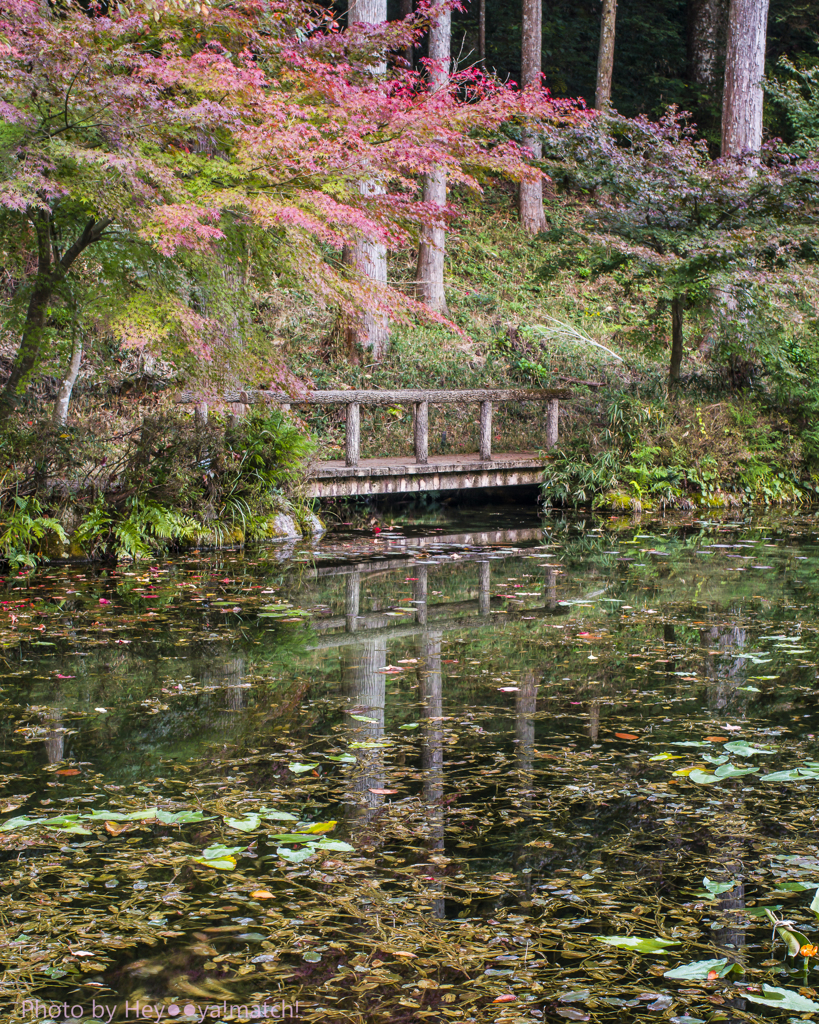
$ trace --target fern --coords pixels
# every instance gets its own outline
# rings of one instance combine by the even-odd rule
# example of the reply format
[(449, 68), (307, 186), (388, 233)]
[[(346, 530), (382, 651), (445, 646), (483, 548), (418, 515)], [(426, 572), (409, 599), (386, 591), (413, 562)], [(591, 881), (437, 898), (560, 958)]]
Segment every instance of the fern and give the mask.
[(31, 550), (50, 532), (56, 534), (63, 543), (67, 542), (68, 538), (60, 522), (53, 517), (42, 515), (43, 510), (37, 498), (33, 497), (23, 498), (17, 495), (13, 496), (14, 508), (4, 521), (0, 523), (0, 562), (5, 563), (10, 571), (24, 567), (34, 568), (44, 556)]

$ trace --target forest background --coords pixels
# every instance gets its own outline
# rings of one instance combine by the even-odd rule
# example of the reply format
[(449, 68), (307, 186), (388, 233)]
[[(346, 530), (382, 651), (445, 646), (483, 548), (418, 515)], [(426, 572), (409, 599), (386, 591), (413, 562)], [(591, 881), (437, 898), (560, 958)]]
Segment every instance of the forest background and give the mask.
[[(815, 0), (619, 0), (537, 3), (532, 0), (477, 0), (469, 5), (358, 0), (350, 5), (142, 3), (97, 9), (65, 3), (47, 11), (13, 0), (0, 26), (0, 79), (3, 83), (0, 248), (3, 252), (2, 553), (13, 568), (34, 564), (39, 550), (96, 554), (140, 556), (167, 542), (242, 540), (273, 535), (282, 510), (310, 519), (297, 490), (305, 457), (340, 454), (344, 423), (335, 413), (306, 418), (224, 399), (260, 387), (301, 394), (309, 388), (571, 385), (576, 398), (562, 409), (561, 444), (546, 473), (547, 501), (623, 509), (813, 500), (819, 481), (816, 195), (819, 130), (819, 2)], [(398, 408), (374, 411), (362, 428), (365, 455), (410, 450), (409, 414)], [(474, 410), (452, 407), (434, 414), (430, 453), (476, 449)], [(497, 424), (496, 450), (540, 447), (544, 428), (533, 407), (509, 405)]]

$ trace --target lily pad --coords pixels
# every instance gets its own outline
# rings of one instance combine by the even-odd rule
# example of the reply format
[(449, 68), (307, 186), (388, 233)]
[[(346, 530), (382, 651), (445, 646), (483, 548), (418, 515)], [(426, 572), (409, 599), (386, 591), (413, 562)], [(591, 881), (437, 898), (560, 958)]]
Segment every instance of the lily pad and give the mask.
[(624, 948), (643, 953), (661, 952), (670, 947), (680, 945), (679, 941), (665, 940), (656, 938), (633, 936), (593, 936), (596, 940), (602, 943), (620, 948)]

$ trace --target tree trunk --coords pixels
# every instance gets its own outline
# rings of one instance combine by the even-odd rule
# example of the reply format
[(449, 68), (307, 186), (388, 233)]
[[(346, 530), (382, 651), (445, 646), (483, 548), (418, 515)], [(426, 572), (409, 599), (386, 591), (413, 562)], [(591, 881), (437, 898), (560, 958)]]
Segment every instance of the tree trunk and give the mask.
[[(438, 312), (447, 311), (444, 284), (445, 246), (445, 229), (442, 225), (422, 227), (416, 271), (417, 296), (432, 310)], [(435, 16), (430, 28), (428, 44), (430, 87), (432, 94), (448, 88), (450, 71), (451, 9), (447, 6)], [(424, 202), (440, 208), (442, 213), (446, 205), (446, 171), (442, 168), (437, 168), (424, 177)]]
[(479, 0), (478, 17), (478, 46), (479, 60), (481, 67), (485, 69), (486, 65), (486, 0)]
[(722, 156), (735, 159), (758, 153), (762, 143), (763, 92), (761, 83), (764, 73), (766, 35), (769, 0), (731, 0), (730, 4), (722, 115)]
[(53, 416), (54, 425), (61, 426), (66, 425), (70, 401), (81, 363), (83, 354), (82, 334), (79, 329), (75, 329), (71, 356), (67, 373), (62, 382), (55, 404)]
[(43, 342), (48, 305), (53, 293), (55, 283), (53, 274), (50, 213), (40, 210), (35, 212), (32, 218), (37, 240), (37, 274), (28, 306), (20, 345), (0, 402), (0, 422), (6, 418), (17, 403), (19, 389), (38, 361)]
[(10, 376), (0, 397), (0, 423), (6, 420), (19, 400), (18, 392), (40, 358), (45, 335), (45, 328), (49, 302), (68, 271), (79, 255), (90, 245), (99, 240), (112, 220), (106, 218), (99, 221), (90, 219), (81, 234), (58, 261), (54, 262), (51, 229), (51, 213), (39, 209), (32, 212), (31, 217), (37, 237), (37, 274), (28, 307), (19, 349), (15, 357)]
[[(521, 90), (541, 91), (542, 20), (542, 0), (523, 0), (521, 80)], [(526, 232), (533, 235), (545, 230), (547, 226), (543, 208), (542, 179), (535, 181), (521, 181), (519, 196), (519, 213), (521, 224)], [(542, 143), (532, 132), (524, 131), (523, 144), (535, 161), (542, 157)]]
[[(389, 345), (389, 328), (386, 316), (382, 313), (367, 311), (360, 323), (348, 324), (344, 327), (345, 342), (352, 362), (359, 362), (362, 349), (372, 362), (378, 362), (384, 357)], [(343, 262), (361, 275), (367, 277), (377, 285), (385, 285), (387, 281), (387, 249), (383, 244), (366, 240), (361, 240), (344, 247)], [(376, 25), (387, 21), (387, 0), (348, 0), (348, 25), (359, 23)], [(360, 186), (362, 195), (378, 195), (385, 191), (382, 185), (375, 181), (363, 181)], [(373, 74), (385, 74), (386, 64), (381, 62), (373, 68)]]
[(669, 392), (679, 383), (681, 372), (681, 366), (683, 354), (683, 324), (684, 302), (683, 296), (675, 296), (672, 301), (672, 340), (669, 376)]
[(601, 110), (610, 104), (611, 100), (615, 38), (617, 0), (603, 0), (603, 6), (601, 18), (601, 30), (598, 57), (595, 102), (595, 109)]
[(714, 98), (717, 94), (720, 51), (724, 41), (727, 17), (727, 0), (688, 0), (688, 37), (687, 42), (688, 74), (689, 80), (694, 84), (702, 87), (710, 97)]
[[(404, 20), (413, 14), (414, 0), (401, 0), (400, 9), (400, 18)], [(404, 51), (404, 58), (409, 69), (412, 69), (414, 65), (414, 50), (412, 45), (408, 45)]]

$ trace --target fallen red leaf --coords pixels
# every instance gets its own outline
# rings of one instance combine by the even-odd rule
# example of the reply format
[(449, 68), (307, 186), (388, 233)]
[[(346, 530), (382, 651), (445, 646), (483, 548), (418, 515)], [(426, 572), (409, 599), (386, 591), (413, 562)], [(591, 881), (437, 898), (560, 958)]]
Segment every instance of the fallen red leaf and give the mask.
[(392, 789), (370, 788), (369, 792), (376, 795), (389, 795), (398, 793), (398, 789)]
[(625, 733), (614, 733), (615, 737), (622, 740), (638, 740), (639, 736), (635, 734)]
[(727, 741), (728, 737), (720, 736), (708, 736), (703, 739), (708, 742), (713, 742), (718, 743)]
[(493, 1001), (493, 1003), (507, 1003), (516, 1001), (516, 996), (509, 994), (496, 997)]
[(71, 768), (69, 769), (59, 770), (54, 774), (65, 776), (72, 776), (81, 774), (80, 770), (75, 768)]

